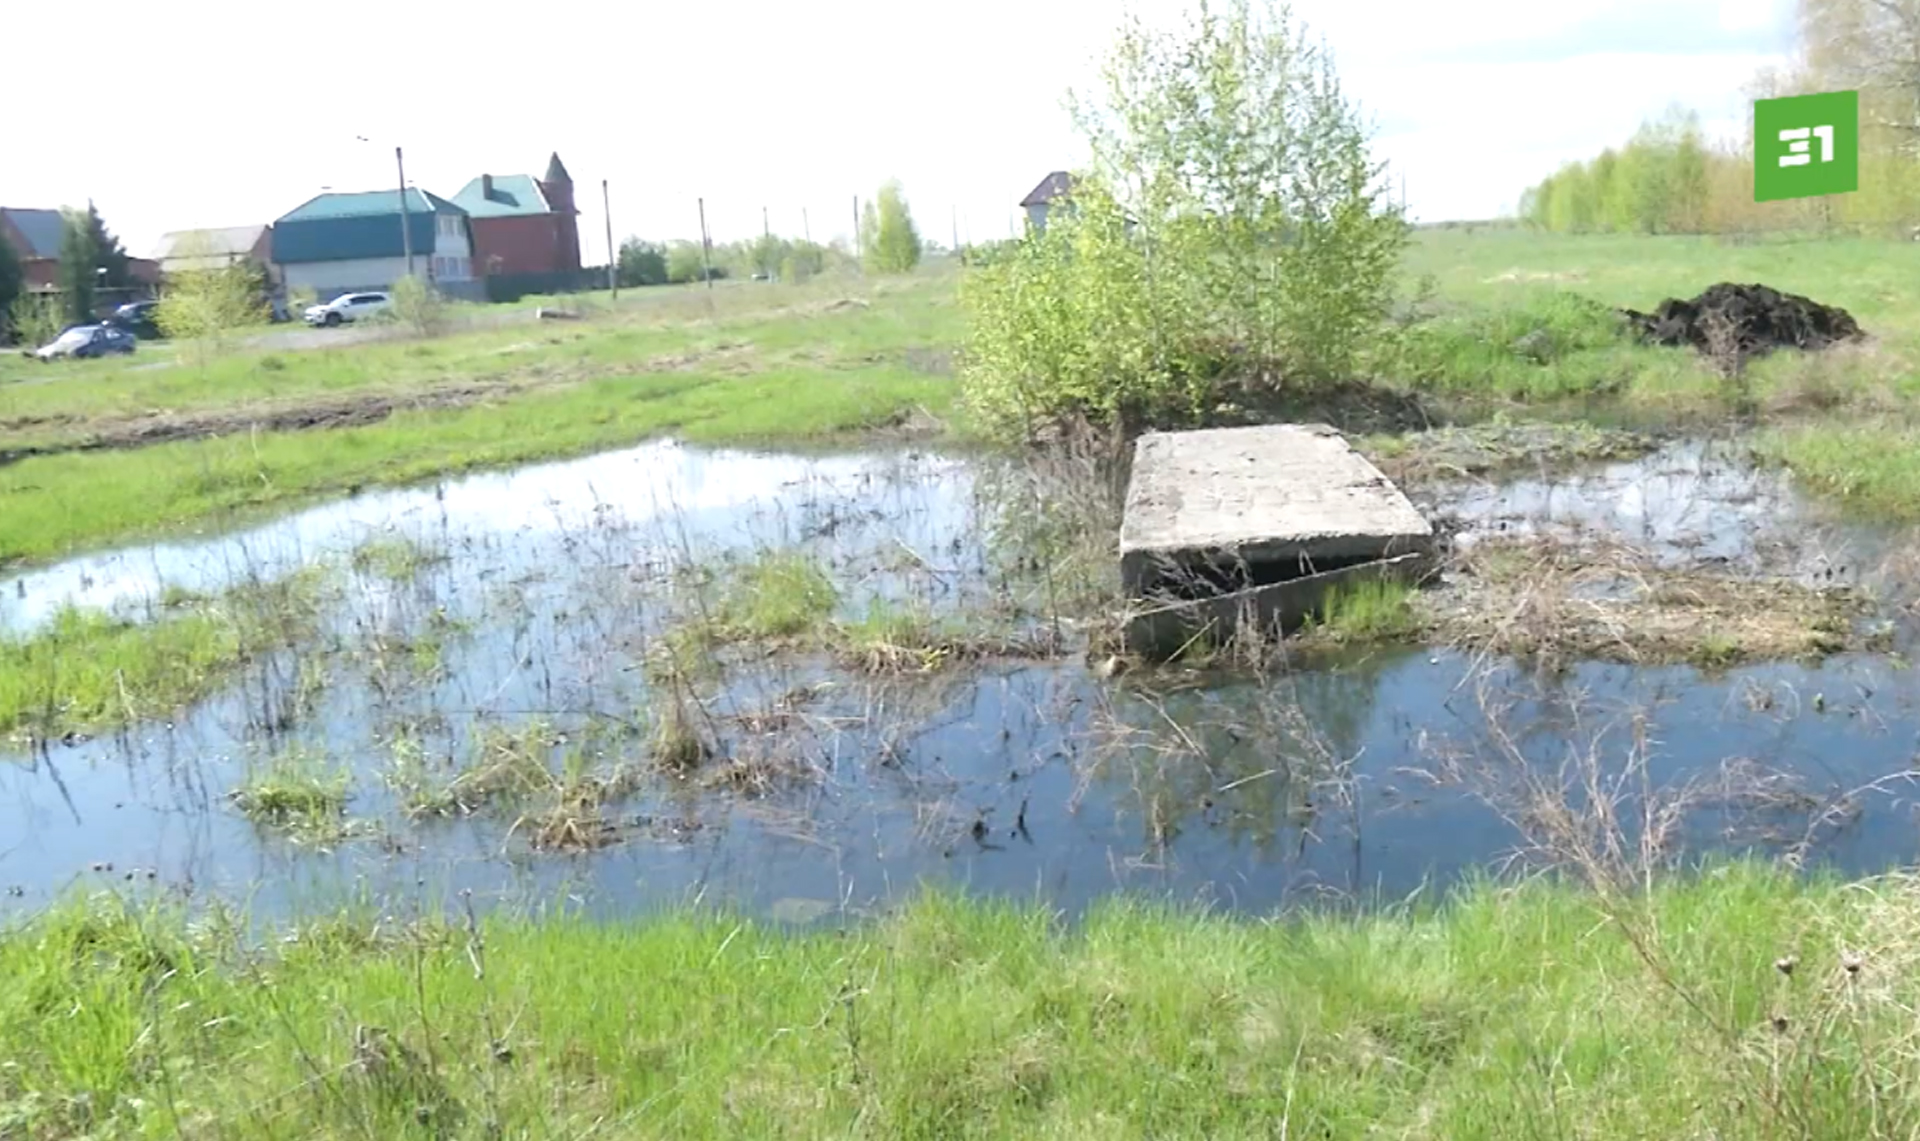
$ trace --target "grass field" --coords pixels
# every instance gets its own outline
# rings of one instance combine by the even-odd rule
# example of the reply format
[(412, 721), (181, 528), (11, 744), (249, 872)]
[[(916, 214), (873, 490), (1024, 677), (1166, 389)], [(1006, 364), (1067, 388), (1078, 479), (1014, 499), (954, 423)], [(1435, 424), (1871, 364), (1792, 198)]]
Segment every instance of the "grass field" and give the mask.
[(1066, 927), (1040, 909), (926, 896), (894, 917), (815, 934), (683, 911), (615, 925), (546, 917), (396, 926), (341, 912), (263, 950), (241, 943), (222, 922), (112, 901), (68, 902), (0, 937), (0, 1134), (23, 1137), (1184, 1137), (1907, 1137), (1917, 1125), (1920, 1059), (1910, 1035), (1920, 888), (1904, 877), (1851, 886), (1734, 864), (1612, 902), (1546, 881), (1471, 887), (1444, 903), (1348, 916), (1304, 914), (1274, 924), (1115, 902)]
[[(578, 321), (533, 322), (305, 351), (241, 351), (202, 368), (136, 358), (48, 369), (9, 357), (0, 367), (0, 453), (20, 457), (0, 469), (0, 563), (45, 560), (81, 548), (193, 526), (360, 487), (588, 451), (668, 433), (712, 443), (789, 443), (847, 438), (911, 419), (948, 419), (956, 409), (952, 356), (965, 337), (950, 264), (903, 279), (824, 278), (799, 286), (753, 284), (629, 291), (616, 306), (593, 294)], [(1920, 516), (1920, 461), (1909, 460), (1920, 331), (1920, 245), (1855, 239), (1777, 239), (1739, 244), (1709, 238), (1565, 237), (1486, 228), (1419, 233), (1407, 259), (1410, 281), (1431, 277), (1435, 290), (1418, 323), (1370, 366), (1376, 382), (1453, 403), (1461, 414), (1521, 404), (1537, 415), (1654, 421), (1725, 419), (1736, 405), (1760, 410), (1763, 449), (1841, 499), (1883, 515)], [(1646, 308), (1721, 280), (1760, 281), (1852, 310), (1876, 340), (1812, 358), (1789, 352), (1756, 362), (1738, 391), (1690, 353), (1627, 344), (1608, 313), (1611, 306)]]

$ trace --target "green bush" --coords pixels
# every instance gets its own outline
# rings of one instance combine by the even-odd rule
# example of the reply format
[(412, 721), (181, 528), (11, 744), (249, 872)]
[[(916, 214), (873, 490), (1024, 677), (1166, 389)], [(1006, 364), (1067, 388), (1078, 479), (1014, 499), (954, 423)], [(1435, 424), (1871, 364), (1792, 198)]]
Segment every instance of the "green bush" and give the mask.
[(1253, 398), (1349, 378), (1389, 313), (1408, 227), (1386, 194), (1357, 113), (1342, 96), (1331, 60), (1293, 25), (1288, 8), (1230, 0), (1221, 12), (1204, 6), (1182, 33), (1160, 34), (1130, 23), (1108, 62), (1104, 100), (1074, 108), (1096, 162), (1023, 249), (995, 256), (966, 293), (972, 330), (966, 374), (969, 398), (986, 426), (1012, 432), (1085, 415), (1098, 427), (1131, 430), (1130, 410), (1156, 421), (1186, 412), (1233, 387)]

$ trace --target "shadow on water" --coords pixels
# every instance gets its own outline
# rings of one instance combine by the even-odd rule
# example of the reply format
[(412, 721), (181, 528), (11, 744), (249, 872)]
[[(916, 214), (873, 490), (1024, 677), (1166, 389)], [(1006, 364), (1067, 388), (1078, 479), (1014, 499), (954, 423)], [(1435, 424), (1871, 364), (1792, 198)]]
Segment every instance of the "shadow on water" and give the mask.
[[(983, 494), (983, 467), (911, 452), (801, 459), (663, 445), (326, 505), (243, 534), (94, 555), (4, 582), (7, 627), (28, 631), (68, 600), (143, 615), (167, 586), (205, 592), (333, 556), (350, 565), (316, 644), (254, 663), (232, 687), (168, 724), (146, 722), (91, 740), (36, 746), (0, 766), (0, 881), (17, 905), (39, 902), (76, 880), (135, 879), (247, 898), (268, 915), (357, 895), (442, 900), (460, 889), (499, 903), (577, 897), (590, 912), (614, 915), (699, 896), (797, 922), (879, 906), (928, 880), (1045, 900), (1070, 912), (1118, 888), (1260, 911), (1314, 897), (1395, 896), (1445, 884), (1514, 852), (1523, 834), (1479, 797), (1432, 777), (1443, 759), (1482, 754), (1490, 770), (1518, 755), (1544, 772), (1636, 725), (1655, 783), (1675, 782), (1738, 761), (1772, 797), (1757, 815), (1730, 794), (1690, 821), (1689, 848), (1789, 847), (1824, 827), (1811, 858), (1857, 872), (1920, 855), (1904, 787), (1858, 791), (1912, 765), (1920, 732), (1909, 676), (1889, 659), (1858, 657), (1705, 676), (1691, 669), (1586, 664), (1544, 677), (1433, 650), (1378, 651), (1266, 677), (1153, 674), (1106, 678), (1067, 657), (867, 674), (837, 666), (823, 651), (727, 656), (698, 713), (720, 748), (702, 764), (664, 771), (650, 760), (649, 650), (684, 610), (689, 570), (770, 549), (806, 551), (832, 571), (842, 618), (856, 622), (878, 598), (968, 617), (991, 611), (1035, 617), (985, 537), (1028, 508)], [(1560, 482), (1449, 491), (1446, 504), (1471, 524), (1609, 528), (1645, 542), (1730, 560), (1763, 559), (1798, 518), (1790, 488), (1740, 482), (1701, 449)], [(556, 852), (530, 844), (525, 812), (468, 807), (420, 816), (401, 772), (451, 780), (499, 730), (551, 725), (547, 762), (640, 770), (593, 818), (607, 844)], [(349, 828), (319, 838), (259, 827), (228, 800), (250, 770), (292, 753), (323, 758), (350, 773)], [(399, 537), (429, 556), (397, 573), (351, 564), (344, 554), (376, 536)], [(1684, 526), (1663, 521), (1705, 503), (1707, 519)], [(1701, 480), (1731, 491), (1701, 498)]]

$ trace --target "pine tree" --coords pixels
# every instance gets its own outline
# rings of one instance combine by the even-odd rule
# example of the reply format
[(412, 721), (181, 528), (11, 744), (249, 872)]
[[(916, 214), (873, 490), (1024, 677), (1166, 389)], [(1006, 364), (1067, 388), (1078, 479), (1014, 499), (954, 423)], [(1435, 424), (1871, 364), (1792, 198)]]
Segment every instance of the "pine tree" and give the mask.
[(93, 203), (89, 201), (85, 218), (89, 233), (95, 248), (95, 268), (107, 271), (102, 275), (98, 275), (100, 284), (108, 288), (125, 288), (133, 285), (129, 257), (118, 238), (109, 231)]

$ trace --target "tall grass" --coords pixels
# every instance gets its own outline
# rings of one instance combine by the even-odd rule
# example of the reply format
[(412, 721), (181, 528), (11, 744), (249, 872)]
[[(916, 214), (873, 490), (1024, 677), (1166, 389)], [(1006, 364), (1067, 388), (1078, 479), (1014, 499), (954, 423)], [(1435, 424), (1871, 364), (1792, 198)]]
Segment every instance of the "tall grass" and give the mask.
[(317, 566), (272, 583), (244, 586), (216, 599), (184, 598), (148, 623), (70, 607), (30, 636), (0, 636), (0, 740), (12, 735), (46, 738), (126, 724), (174, 711), (216, 690), (240, 666), (260, 654), (297, 645), (316, 621), (327, 572)]
[(1439, 905), (1415, 904), (1364, 915), (1304, 914), (1271, 924), (1136, 902), (1106, 903), (1070, 927), (1037, 907), (925, 896), (896, 915), (840, 933), (798, 933), (724, 914), (679, 911), (618, 925), (555, 917), (409, 925), (344, 916), (307, 926), (270, 953), (240, 953), (226, 927), (123, 901), (70, 902), (0, 937), (0, 1049), (9, 1058), (5, 1118), (21, 1136), (461, 1137), (494, 1135), (672, 1137), (1361, 1136), (1906, 1137), (1920, 1109), (1920, 1060), (1907, 1037), (1920, 892), (1906, 876), (1851, 886), (1732, 864), (1656, 888), (1644, 901), (1670, 967), (1698, 991), (1700, 1010), (1679, 1001), (1596, 913), (1593, 897), (1556, 881), (1473, 885)]

